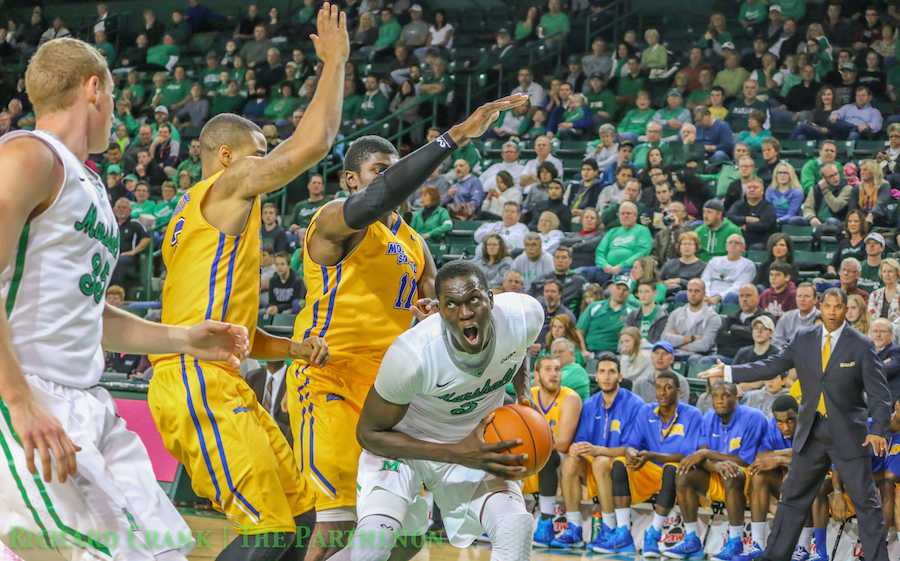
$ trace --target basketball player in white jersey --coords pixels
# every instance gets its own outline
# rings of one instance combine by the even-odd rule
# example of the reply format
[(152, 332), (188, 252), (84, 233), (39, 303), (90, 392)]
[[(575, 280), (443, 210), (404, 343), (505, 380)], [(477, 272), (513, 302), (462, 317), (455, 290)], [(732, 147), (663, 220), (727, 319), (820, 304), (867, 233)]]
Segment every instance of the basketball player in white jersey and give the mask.
[(421, 536), (428, 528), (428, 506), (419, 492), (424, 484), (441, 511), (451, 545), (466, 548), (476, 537), (486, 532), (492, 543), (492, 561), (519, 561), (530, 556), (533, 519), (525, 507), (519, 484), (505, 478), (522, 476), (525, 456), (499, 452), (517, 443), (513, 440), (489, 445), (483, 442), (484, 419), (503, 404), (505, 386), (513, 380), (521, 400), (527, 400), (523, 364), (528, 346), (534, 342), (543, 324), (544, 310), (534, 298), (521, 294), (491, 295), (483, 271), (469, 262), (455, 261), (438, 270), (435, 281), (439, 311), (403, 334), (388, 349), (361, 413), (357, 435), (364, 450), (359, 458), (357, 512), (359, 522), (351, 544), (331, 559), (339, 561), (387, 561), (397, 535)]
[(117, 415), (110, 394), (97, 386), (104, 368), (103, 349), (132, 354), (178, 352), (237, 364), (249, 350), (246, 329), (212, 321), (185, 328), (150, 323), (105, 304), (105, 289), (119, 253), (119, 234), (102, 179), (82, 163), (91, 155), (106, 150), (114, 101), (112, 78), (103, 57), (94, 48), (78, 40), (66, 38), (45, 42), (31, 59), (26, 74), (26, 88), (38, 119), (35, 132), (15, 131), (0, 137), (0, 314), (0, 512), (0, 536), (16, 550), (23, 530), (37, 539), (27, 546), (46, 550), (18, 552), (26, 559), (184, 560), (193, 543), (189, 529), (157, 483), (146, 448)]

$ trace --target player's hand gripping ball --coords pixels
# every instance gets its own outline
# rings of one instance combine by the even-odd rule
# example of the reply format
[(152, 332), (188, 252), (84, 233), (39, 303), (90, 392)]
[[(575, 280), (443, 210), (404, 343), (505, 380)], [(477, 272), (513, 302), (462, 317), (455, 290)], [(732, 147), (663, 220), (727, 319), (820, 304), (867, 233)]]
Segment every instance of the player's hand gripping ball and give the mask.
[(526, 470), (518, 479), (523, 479), (540, 471), (546, 463), (553, 448), (553, 439), (551, 430), (549, 425), (543, 416), (531, 407), (517, 404), (509, 404), (494, 411), (492, 420), (485, 426), (484, 439), (485, 443), (495, 443), (507, 440), (521, 440), (521, 444), (505, 450), (511, 454), (527, 454), (527, 459), (524, 465)]

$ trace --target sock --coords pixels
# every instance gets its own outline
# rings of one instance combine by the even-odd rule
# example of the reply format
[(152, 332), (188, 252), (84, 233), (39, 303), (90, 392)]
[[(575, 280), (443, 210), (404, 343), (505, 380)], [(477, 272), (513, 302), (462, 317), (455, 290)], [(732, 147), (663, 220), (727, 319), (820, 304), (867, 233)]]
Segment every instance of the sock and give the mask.
[(571, 523), (577, 526), (582, 526), (583, 521), (581, 513), (579, 511), (573, 512), (571, 511), (567, 511), (565, 516), (568, 523)]
[(729, 525), (729, 538), (740, 538), (742, 535), (743, 529), (742, 525), (733, 526)]
[(609, 528), (617, 528), (617, 522), (616, 518), (615, 513), (601, 513), (603, 523)]
[(814, 528), (813, 533), (817, 551), (827, 551), (827, 532), (825, 528)]
[(762, 547), (765, 545), (766, 522), (751, 522), (751, 530), (753, 542), (757, 544)]
[(555, 511), (556, 503), (555, 497), (551, 497), (539, 496), (539, 501), (540, 511), (543, 516), (552, 517), (555, 515)]
[(652, 521), (651, 526), (659, 532), (663, 528), (666, 517), (654, 512)]
[(690, 522), (684, 522), (685, 530), (685, 534), (693, 534), (698, 537), (698, 526), (696, 521), (692, 523)]
[(802, 546), (808, 550), (811, 542), (813, 531), (813, 527), (803, 527), (798, 543), (798, 545)]
[(631, 511), (630, 506), (626, 508), (615, 508), (615, 514), (618, 527), (630, 528), (631, 522)]

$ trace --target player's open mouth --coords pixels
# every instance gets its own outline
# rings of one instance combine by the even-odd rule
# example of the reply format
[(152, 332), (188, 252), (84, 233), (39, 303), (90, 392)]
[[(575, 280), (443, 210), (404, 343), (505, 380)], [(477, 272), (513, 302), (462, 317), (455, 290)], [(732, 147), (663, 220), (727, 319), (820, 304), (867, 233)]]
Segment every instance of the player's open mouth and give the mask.
[(474, 345), (478, 343), (479, 337), (479, 331), (477, 326), (470, 326), (468, 327), (464, 327), (462, 332), (469, 344)]

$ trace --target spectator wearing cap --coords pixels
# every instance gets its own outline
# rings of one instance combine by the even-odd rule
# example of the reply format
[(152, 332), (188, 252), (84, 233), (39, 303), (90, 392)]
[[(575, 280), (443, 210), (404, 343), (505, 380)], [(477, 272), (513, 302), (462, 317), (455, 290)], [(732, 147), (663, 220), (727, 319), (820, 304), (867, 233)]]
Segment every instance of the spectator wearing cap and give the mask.
[(765, 199), (765, 192), (762, 180), (755, 176), (748, 179), (744, 185), (744, 196), (732, 204), (726, 215), (727, 219), (740, 227), (748, 246), (752, 249), (763, 249), (770, 234), (774, 231), (777, 224), (777, 219), (774, 205)]
[(425, 46), (427, 42), (429, 34), (429, 25), (424, 21), (422, 5), (414, 4), (409, 9), (408, 13), (411, 20), (401, 29), (400, 40), (406, 47), (413, 49)]
[[(759, 90), (758, 83), (752, 79), (746, 79), (742, 86), (742, 96), (738, 99), (734, 100), (730, 106), (727, 121), (733, 132), (740, 132), (749, 129), (748, 119), (755, 110), (764, 114), (762, 128), (768, 128), (769, 120), (768, 105), (764, 102), (758, 99), (757, 95)], [(758, 141), (756, 148), (759, 149)]]
[(840, 107), (851, 103), (854, 99), (854, 93), (858, 84), (857, 80), (858, 74), (856, 66), (850, 59), (845, 62), (841, 62), (838, 66), (840, 81), (834, 88), (834, 102), (836, 106)]
[(636, 309), (628, 303), (631, 290), (631, 279), (626, 275), (618, 275), (614, 280), (609, 289), (609, 298), (592, 302), (581, 314), (577, 323), (577, 328), (581, 333), (588, 350), (595, 353), (604, 352), (616, 352), (618, 347), (618, 336), (624, 325), (625, 318)]
[(740, 60), (739, 56), (734, 50), (734, 44), (727, 43), (723, 48), (725, 64), (723, 69), (716, 74), (713, 84), (723, 88), (726, 98), (731, 98), (735, 97), (745, 81), (749, 78), (749, 71), (740, 66)]
[[(155, 108), (154, 113), (154, 122), (151, 126), (152, 133), (154, 138), (158, 136), (160, 127), (164, 125), (168, 126), (173, 140), (180, 143), (181, 138), (180, 133), (170, 120), (170, 110), (164, 105), (160, 105)], [(188, 91), (188, 99), (190, 99), (190, 94)]]
[(584, 90), (587, 77), (582, 67), (581, 58), (577, 55), (572, 54), (567, 58), (567, 70), (564, 76), (563, 80), (570, 85), (574, 92), (581, 92)]
[(619, 226), (609, 230), (598, 245), (595, 256), (595, 264), (602, 274), (597, 276), (604, 280), (628, 271), (637, 259), (650, 254), (653, 243), (652, 235), (647, 227), (637, 223), (638, 209), (634, 203), (626, 201), (619, 205)]
[(739, 299), (739, 290), (741, 286), (753, 282), (756, 274), (756, 265), (750, 260), (743, 256), (746, 247), (743, 237), (739, 234), (731, 234), (727, 240), (727, 252), (726, 256), (713, 257), (705, 267), (701, 276), (706, 288), (706, 298), (708, 303), (714, 305), (722, 302), (726, 304), (736, 304)]
[(829, 130), (838, 137), (853, 140), (864, 138), (871, 138), (878, 134), (882, 128), (883, 121), (881, 112), (870, 104), (872, 97), (870, 89), (866, 86), (858, 86), (855, 92), (855, 103), (843, 105), (837, 110), (832, 112), (828, 119), (831, 123)]
[(900, 280), (900, 262), (893, 258), (883, 258), (879, 267), (881, 286), (870, 294), (868, 302), (868, 312), (871, 318), (886, 318), (892, 322), (900, 318), (900, 291), (898, 291), (898, 280)]
[(683, 106), (683, 100), (682, 93), (677, 89), (670, 89), (666, 98), (666, 106), (656, 111), (653, 116), (652, 121), (664, 127), (662, 135), (664, 140), (668, 142), (676, 140), (683, 125), (691, 121), (691, 112)]
[(597, 162), (590, 157), (582, 161), (580, 169), (581, 181), (569, 183), (566, 187), (563, 199), (570, 211), (572, 217), (572, 221), (580, 223), (580, 217), (586, 208), (596, 208), (599, 195), (602, 189), (599, 180), (599, 168)]
[(612, 59), (606, 50), (606, 41), (601, 37), (595, 37), (591, 44), (591, 52), (583, 56), (581, 60), (582, 67), (586, 75), (592, 78), (595, 76), (602, 77), (606, 77), (611, 73), (612, 67)]
[(721, 318), (712, 307), (706, 304), (706, 287), (703, 279), (693, 279), (688, 283), (687, 294), (687, 304), (672, 311), (668, 319), (661, 340), (668, 341), (678, 352), (691, 356), (710, 353), (715, 351), (715, 340), (722, 322)]
[(730, 155), (734, 148), (734, 138), (731, 128), (726, 122), (714, 119), (708, 107), (699, 105), (694, 111), (695, 125), (697, 129), (697, 143), (702, 145), (709, 159), (710, 165), (720, 165), (730, 160)]
[(860, 275), (860, 283), (867, 291), (871, 292), (882, 286), (880, 275), (881, 267), (883, 260), (883, 254), (885, 250), (886, 241), (882, 234), (875, 232), (870, 232), (866, 237), (864, 243), (866, 258), (861, 264)]
[(775, 261), (769, 267), (769, 276), (768, 280), (769, 286), (762, 294), (760, 298), (760, 305), (764, 312), (777, 320), (784, 316), (786, 312), (796, 309), (796, 288), (791, 279), (792, 268), (787, 262)]
[(675, 375), (679, 381), (679, 401), (683, 403), (689, 403), (690, 393), (690, 386), (688, 381), (684, 376), (673, 371), (671, 367), (675, 359), (675, 350), (671, 343), (664, 341), (658, 341), (651, 347), (651, 362), (653, 367), (652, 371), (634, 380), (632, 392), (639, 396), (647, 403), (653, 403), (656, 399), (656, 389), (655, 383), (658, 375), (665, 372)]
[(110, 164), (106, 170), (106, 176), (107, 198), (111, 201), (115, 201), (121, 198), (130, 198), (131, 196), (122, 181), (122, 167), (116, 164)]
[(723, 256), (727, 254), (727, 240), (733, 234), (741, 234), (740, 228), (724, 216), (724, 205), (720, 199), (709, 199), (703, 206), (703, 224), (697, 228), (696, 232), (700, 240), (700, 250), (699, 255), (702, 260), (709, 262), (712, 257)]
[[(840, 229), (849, 209), (849, 203), (852, 193), (852, 188), (843, 181), (835, 163), (827, 163), (821, 166), (821, 177), (813, 187), (809, 189), (803, 205), (803, 218), (816, 229), (824, 225), (834, 229)], [(830, 146), (834, 149), (833, 142)]]
[[(775, 321), (767, 315), (761, 314), (750, 321), (752, 343), (739, 349), (735, 355), (732, 364), (746, 364), (763, 360), (777, 353), (779, 349), (772, 344), (775, 331)], [(747, 386), (755, 385), (758, 387), (762, 385), (761, 383), (752, 383)]]
[(800, 331), (814, 326), (820, 314), (816, 306), (816, 288), (812, 283), (804, 282), (798, 285), (796, 291), (796, 308), (787, 312), (781, 317), (776, 326), (774, 343), (777, 347), (784, 348), (794, 337)]
[[(603, 74), (591, 74), (585, 89), (585, 94), (588, 108), (591, 112), (595, 121), (598, 123), (608, 124), (615, 119), (618, 109), (615, 93), (607, 87), (607, 77)], [(615, 132), (614, 126), (612, 131)]]

